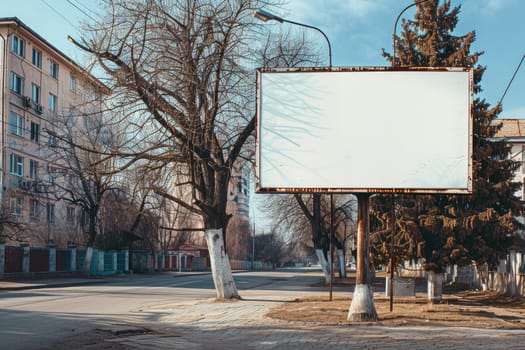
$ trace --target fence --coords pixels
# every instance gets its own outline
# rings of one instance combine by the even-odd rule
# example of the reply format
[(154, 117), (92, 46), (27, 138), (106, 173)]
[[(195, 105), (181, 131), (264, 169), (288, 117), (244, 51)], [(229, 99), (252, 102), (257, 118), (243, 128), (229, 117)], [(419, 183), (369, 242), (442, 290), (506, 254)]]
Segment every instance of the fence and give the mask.
[[(209, 258), (203, 257), (196, 257), (191, 255), (181, 254), (169, 254), (157, 253), (153, 259), (148, 252), (131, 251), (130, 253), (132, 258), (130, 263), (133, 267), (133, 271), (149, 271), (153, 270), (172, 271), (210, 271)], [(272, 265), (267, 263), (263, 263), (259, 261), (254, 261), (252, 266), (252, 261), (244, 260), (237, 260), (231, 259), (230, 263), (232, 270), (251, 270), (272, 269)]]
[(488, 289), (514, 296), (525, 296), (525, 263), (524, 254), (515, 252), (511, 252), (508, 256), (507, 259), (501, 260), (497, 270), (488, 272), (486, 280), (481, 279), (483, 276), (476, 275), (476, 280), (478, 285), (485, 284)]
[[(73, 247), (65, 249), (61, 249), (53, 247), (36, 247), (22, 246), (18, 247), (12, 246), (0, 245), (0, 278), (16, 276), (27, 277), (33, 277), (39, 275), (67, 273), (67, 274), (83, 272), (86, 255), (86, 250)], [(121, 272), (128, 272), (129, 268), (129, 253), (127, 250), (121, 251), (100, 251), (93, 248), (91, 263), (89, 271), (91, 275), (109, 275)]]
[[(0, 245), (0, 278), (6, 278), (15, 276), (32, 277), (38, 275), (83, 273), (88, 250), (74, 247), (64, 249), (52, 247), (19, 247)], [(145, 250), (139, 251), (104, 251), (92, 248), (91, 263), (89, 267), (90, 275), (109, 275), (133, 271), (139, 273), (158, 271), (209, 271), (209, 259), (182, 254), (166, 254), (158, 253), (154, 255), (149, 251)], [(265, 264), (259, 261), (254, 262), (242, 260), (230, 260), (232, 270), (272, 269), (271, 264)]]
[(512, 296), (525, 296), (525, 258), (524, 254), (511, 251), (506, 259), (501, 260), (499, 265), (495, 271), (489, 271), (487, 265), (477, 269), (474, 265), (461, 267), (453, 266), (447, 269), (445, 276), (445, 282), (451, 282), (465, 284), (471, 287), (486, 290), (490, 290), (506, 294)]

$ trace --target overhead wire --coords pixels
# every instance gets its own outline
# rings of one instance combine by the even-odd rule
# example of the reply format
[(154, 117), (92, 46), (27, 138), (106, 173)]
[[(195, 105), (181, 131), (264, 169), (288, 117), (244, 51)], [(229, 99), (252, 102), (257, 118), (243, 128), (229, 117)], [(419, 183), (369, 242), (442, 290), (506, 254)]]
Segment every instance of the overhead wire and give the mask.
[(73, 24), (68, 18), (61, 13), (55, 8), (46, 0), (40, 0), (46, 5), (54, 12), (68, 23), (74, 28), (75, 28), (78, 32), (77, 25)]
[(80, 1), (78, 0), (73, 0), (76, 4), (80, 6), (86, 10), (92, 13), (93, 15), (97, 16), (100, 14), (98, 13), (87, 6)]
[(524, 54), (521, 59), (514, 73), (506, 87), (506, 88), (498, 103), (500, 106), (502, 102), (508, 91), (518, 72), (522, 64), (525, 59), (525, 54)]
[(76, 9), (95, 22), (98, 21), (95, 18), (88, 13), (82, 8), (72, 1), (70, 0), (66, 0), (69, 4), (76, 8)]

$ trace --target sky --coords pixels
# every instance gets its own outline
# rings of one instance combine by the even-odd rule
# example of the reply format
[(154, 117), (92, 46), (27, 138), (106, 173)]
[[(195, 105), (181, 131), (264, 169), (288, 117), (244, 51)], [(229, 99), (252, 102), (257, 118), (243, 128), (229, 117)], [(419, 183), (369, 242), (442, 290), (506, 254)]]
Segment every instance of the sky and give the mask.
[[(381, 55), (383, 48), (392, 54), (392, 38), (394, 22), (401, 10), (412, 3), (410, 0), (286, 0), (285, 6), (278, 14), (290, 20), (316, 26), (325, 32), (331, 43), (334, 66), (384, 66), (389, 65)], [(490, 105), (495, 105), (502, 96), (525, 51), (525, 21), (522, 17), (525, 13), (525, 0), (452, 0), (452, 5), (461, 5), (461, 10), (455, 35), (463, 35), (471, 31), (476, 31), (476, 40), (470, 52), (485, 51), (478, 63), (487, 67), (482, 83), (483, 91), (481, 95)], [(81, 37), (77, 24), (88, 16), (96, 17), (96, 0), (0, 0), (0, 17), (16, 16), (71, 58), (81, 63), (84, 55), (67, 40), (67, 35)], [(503, 111), (499, 117), (525, 119), (525, 61), (518, 72), (503, 101)], [(320, 50), (327, 49), (326, 41), (318, 32), (310, 30), (309, 38), (319, 44)], [(416, 8), (412, 8), (403, 14), (402, 18), (412, 18)], [(293, 26), (285, 23), (272, 25)], [(401, 31), (402, 26), (398, 25), (397, 32)]]
[[(392, 39), (394, 22), (399, 13), (407, 6), (411, 4), (412, 0), (286, 0), (286, 5), (277, 14), (290, 20), (307, 24), (320, 28), (329, 38), (332, 47), (333, 65), (337, 67), (364, 66), (387, 66), (388, 62), (381, 56), (382, 48), (392, 54)], [(481, 84), (483, 91), (480, 96), (493, 106), (500, 100), (525, 51), (525, 0), (452, 0), (452, 6), (461, 5), (458, 23), (454, 35), (463, 35), (475, 30), (476, 40), (470, 52), (485, 51), (479, 60), (479, 64), (487, 67)], [(96, 0), (0, 0), (0, 17), (17, 17), (51, 43), (75, 61), (82, 63), (85, 55), (66, 39), (68, 35), (78, 38), (82, 35), (78, 28), (78, 23), (89, 15), (96, 18)], [(525, 61), (517, 74), (503, 101), (503, 111), (499, 118), (518, 118), (525, 119)], [(318, 32), (311, 30), (308, 37), (319, 45), (320, 51), (327, 49), (326, 41)], [(402, 18), (412, 19), (416, 8), (412, 8), (403, 14)], [(290, 24), (269, 24), (275, 26), (293, 26)], [(402, 30), (398, 24), (397, 34)], [(256, 220), (265, 220), (262, 216)], [(258, 217), (260, 211), (255, 209)]]

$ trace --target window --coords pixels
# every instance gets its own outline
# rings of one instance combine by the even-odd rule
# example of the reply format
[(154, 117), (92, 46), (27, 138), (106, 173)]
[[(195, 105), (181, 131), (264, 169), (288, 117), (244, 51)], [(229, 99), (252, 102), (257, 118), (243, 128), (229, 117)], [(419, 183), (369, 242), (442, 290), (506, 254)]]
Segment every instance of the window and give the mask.
[(9, 116), (9, 133), (23, 137), (24, 137), (24, 118), (21, 116), (13, 112), (11, 112)]
[[(525, 201), (525, 186), (522, 186), (522, 192), (523, 190), (521, 197), (522, 202), (524, 199)], [(525, 178), (522, 179), (522, 184), (525, 183)]]
[(52, 147), (56, 147), (58, 143), (58, 140), (56, 134), (52, 133), (53, 132), (47, 131), (49, 132), (48, 141), (48, 146)]
[(74, 74), (70, 74), (69, 85), (70, 90), (72, 91), (76, 91), (76, 78), (72, 75)]
[(29, 175), (31, 179), (36, 180), (38, 179), (38, 174), (39, 164), (38, 162), (34, 160), (30, 160)]
[(16, 216), (21, 216), (22, 212), (23, 204), (23, 198), (17, 197), (10, 199), (10, 205), (11, 213)]
[(11, 71), (10, 82), (10, 90), (18, 94), (23, 95), (24, 93), (24, 79), (15, 73)]
[(57, 110), (57, 96), (53, 95), (54, 94), (49, 93), (48, 102), (48, 106), (50, 111), (56, 112)]
[(29, 213), (31, 218), (38, 218), (40, 214), (40, 204), (39, 200), (34, 199), (30, 199), (30, 211)]
[(59, 69), (59, 64), (52, 60), (50, 60), (50, 74), (52, 78), (58, 79)]
[(48, 167), (48, 184), (53, 185), (54, 185), (55, 181), (56, 168), (50, 167)]
[(36, 49), (37, 48), (33, 48), (32, 51), (32, 64), (37, 67), (41, 69), (42, 67), (42, 53), (41, 51)]
[(32, 122), (30, 124), (30, 139), (35, 142), (38, 143), (39, 143), (40, 133), (40, 126), (38, 123)]
[(32, 82), (32, 86), (31, 93), (32, 91), (32, 96), (31, 96), (33, 101), (38, 104), (40, 103), (40, 87), (37, 85), (33, 83)]
[(12, 47), (12, 51), (16, 54), (21, 57), (25, 57), (25, 41), (17, 36), (15, 35), (13, 36)]
[(48, 203), (46, 213), (48, 223), (49, 222), (54, 222), (55, 220), (55, 205), (50, 203)]
[[(522, 146), (521, 155), (521, 165), (522, 173), (524, 173), (525, 175), (525, 146)], [(525, 185), (524, 187), (524, 192), (525, 190)]]
[(75, 215), (75, 208), (70, 206), (71, 207), (67, 207), (67, 222), (72, 223), (74, 223)]
[(239, 178), (237, 184), (237, 191), (238, 193), (242, 193), (242, 185), (241, 178)]
[(24, 162), (24, 158), (21, 156), (11, 153), (10, 156), (10, 165), (9, 163), (10, 169), (10, 173), (17, 176), (23, 176), (24, 172), (23, 171)]

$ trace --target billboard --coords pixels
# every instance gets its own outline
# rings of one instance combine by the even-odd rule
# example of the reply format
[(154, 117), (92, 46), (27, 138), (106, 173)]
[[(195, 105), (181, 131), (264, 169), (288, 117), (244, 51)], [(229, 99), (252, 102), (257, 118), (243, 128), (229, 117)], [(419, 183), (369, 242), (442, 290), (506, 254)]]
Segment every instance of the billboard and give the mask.
[(256, 192), (349, 192), (472, 193), (472, 104), (473, 70), (465, 68), (408, 68), (398, 69), (382, 67), (378, 68), (315, 68), (257, 69), (257, 107)]

